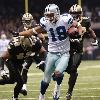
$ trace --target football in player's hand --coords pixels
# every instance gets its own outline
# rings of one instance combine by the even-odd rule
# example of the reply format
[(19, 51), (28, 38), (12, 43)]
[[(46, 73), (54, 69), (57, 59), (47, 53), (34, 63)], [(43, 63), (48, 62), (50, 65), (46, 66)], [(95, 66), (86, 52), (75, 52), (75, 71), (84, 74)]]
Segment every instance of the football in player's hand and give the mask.
[(78, 22), (77, 21), (73, 21), (72, 26), (77, 27), (78, 26)]
[(73, 26), (72, 27), (68, 29), (68, 34), (70, 35), (74, 35), (78, 34), (78, 29)]

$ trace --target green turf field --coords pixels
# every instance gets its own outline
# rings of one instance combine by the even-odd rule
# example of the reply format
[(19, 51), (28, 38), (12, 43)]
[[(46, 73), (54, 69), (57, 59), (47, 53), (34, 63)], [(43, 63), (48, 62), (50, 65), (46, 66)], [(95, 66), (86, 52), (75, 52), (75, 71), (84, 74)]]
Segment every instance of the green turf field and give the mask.
[[(79, 75), (76, 85), (74, 89), (72, 100), (100, 100), (100, 62), (99, 60), (97, 61), (83, 61), (80, 66), (78, 70), (79, 74)], [(29, 71), (28, 86), (27, 84), (28, 91), (28, 95), (26, 96), (24, 96), (20, 94), (19, 99), (22, 100), (38, 100), (39, 91), (40, 85), (40, 81), (42, 80), (43, 74), (41, 71), (35, 68), (35, 64), (33, 64), (30, 69)], [(11, 100), (11, 98), (13, 94), (13, 89), (14, 85), (6, 85), (2, 86), (1, 84), (0, 89), (0, 100)], [(65, 74), (65, 76), (62, 84), (61, 91), (61, 95), (60, 100), (65, 100), (66, 91), (67, 91), (68, 74)], [(52, 80), (51, 83), (48, 89), (47, 88), (46, 96), (46, 100), (52, 100), (52, 92), (54, 87), (54, 83)]]

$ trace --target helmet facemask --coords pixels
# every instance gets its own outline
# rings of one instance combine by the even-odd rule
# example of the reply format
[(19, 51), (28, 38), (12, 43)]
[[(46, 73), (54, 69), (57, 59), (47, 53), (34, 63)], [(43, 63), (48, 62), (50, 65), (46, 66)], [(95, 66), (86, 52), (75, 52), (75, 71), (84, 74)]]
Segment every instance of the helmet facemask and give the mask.
[(82, 14), (71, 14), (74, 20), (79, 21), (81, 20)]
[(22, 18), (22, 22), (25, 28), (29, 28), (32, 27), (33, 20), (33, 16), (29, 13), (25, 13), (27, 14), (24, 14)]
[(45, 11), (44, 15), (46, 19), (47, 20), (53, 23), (57, 21), (59, 19), (60, 15), (60, 11), (58, 6), (54, 4), (49, 4), (45, 9)]
[(55, 17), (54, 18), (54, 13), (49, 13), (51, 14), (48, 13), (46, 14), (45, 15), (46, 20), (49, 20), (51, 23), (53, 21)]
[(24, 27), (28, 28), (32, 27), (32, 20), (27, 20), (23, 21), (23, 23)]

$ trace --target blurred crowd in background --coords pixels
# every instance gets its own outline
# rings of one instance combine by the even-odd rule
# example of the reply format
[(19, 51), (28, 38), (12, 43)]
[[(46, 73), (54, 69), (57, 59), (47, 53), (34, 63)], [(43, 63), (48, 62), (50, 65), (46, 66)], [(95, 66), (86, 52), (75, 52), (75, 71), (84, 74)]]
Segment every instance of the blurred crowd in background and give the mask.
[[(11, 34), (9, 32), (10, 29), (16, 31), (17, 31), (21, 30), (22, 26), (21, 18), (25, 11), (24, 0), (9, 0), (11, 1), (4, 0), (0, 0), (0, 35), (1, 37), (3, 33), (4, 34), (8, 37), (6, 38), (9, 39), (11, 38)], [(43, 14), (45, 6), (49, 3), (55, 3), (60, 7), (61, 11), (61, 13), (68, 12), (68, 10), (73, 4), (77, 3), (77, 0), (53, 0), (55, 1), (51, 0), (29, 0), (29, 12), (33, 15), (34, 19), (38, 24), (39, 20)], [(82, 2), (83, 14), (85, 16), (90, 17), (92, 22), (95, 23), (100, 23), (100, 1), (98, 0), (97, 0), (97, 4), (96, 2), (95, 4), (96, 0), (90, 0), (92, 1), (86, 0), (82, 0), (85, 2)], [(84, 50), (84, 54), (83, 59), (100, 59), (100, 49), (99, 47), (95, 47), (91, 46), (90, 40), (85, 40)], [(97, 34), (98, 37), (98, 40), (100, 38), (98, 34), (100, 34), (100, 28), (98, 29), (99, 31), (95, 33)]]

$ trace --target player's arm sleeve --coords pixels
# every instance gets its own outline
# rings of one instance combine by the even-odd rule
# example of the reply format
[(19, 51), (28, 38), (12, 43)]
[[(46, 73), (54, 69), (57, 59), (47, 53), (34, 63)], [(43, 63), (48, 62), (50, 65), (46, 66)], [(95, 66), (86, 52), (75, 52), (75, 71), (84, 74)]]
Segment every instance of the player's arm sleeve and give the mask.
[(73, 24), (73, 17), (72, 16), (68, 14), (67, 25), (68, 23), (68, 28), (70, 28)]
[(42, 17), (40, 20), (40, 25), (45, 31), (46, 29), (46, 21), (45, 17)]
[(46, 22), (45, 17), (42, 17), (40, 20), (40, 24), (36, 27), (35, 27), (31, 30), (33, 30), (33, 34), (34, 32), (36, 36), (37, 35), (45, 32), (46, 27), (45, 26)]
[(90, 26), (89, 31), (90, 33), (92, 38), (95, 39), (96, 39), (96, 35), (92, 28)]
[(90, 30), (89, 29), (91, 25), (91, 19), (89, 18), (88, 17), (85, 21), (86, 26), (85, 24), (86, 28), (86, 30)]

